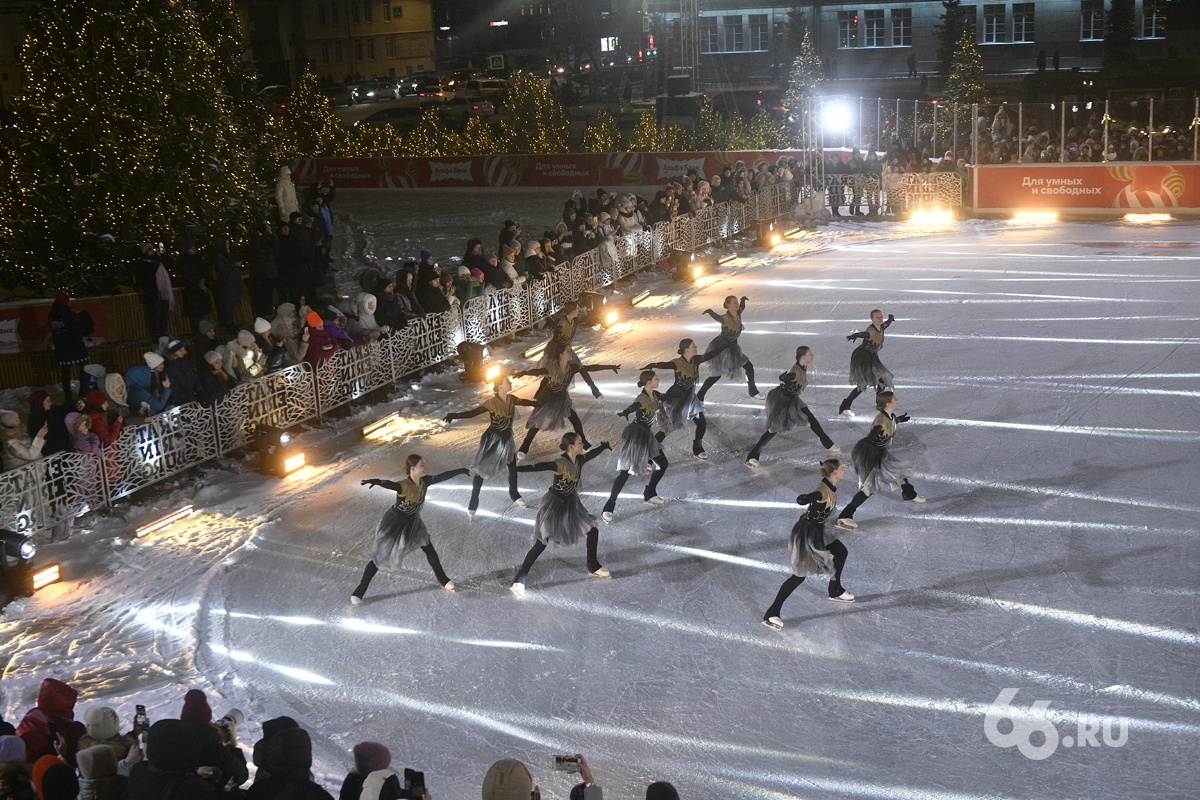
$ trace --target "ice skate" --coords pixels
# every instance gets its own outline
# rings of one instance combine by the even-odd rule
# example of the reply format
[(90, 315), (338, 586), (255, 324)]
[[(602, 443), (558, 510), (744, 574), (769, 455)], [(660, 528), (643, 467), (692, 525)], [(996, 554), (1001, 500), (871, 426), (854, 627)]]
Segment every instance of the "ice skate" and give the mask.
[(761, 465), (757, 458), (748, 458), (744, 463), (749, 467), (753, 468), (757, 468)]
[(827, 598), (831, 601), (842, 602), (853, 602), (855, 599), (855, 595), (847, 591), (843, 590), (843, 592), (836, 596), (830, 596)]
[(471, 509), (467, 511), (468, 520), (473, 521), (476, 516), (476, 511)]
[(827, 448), (826, 447), (826, 452), (833, 454), (840, 454), (842, 451), (838, 445), (834, 444)]
[(352, 595), (350, 599), (351, 604), (355, 606), (361, 606), (363, 603), (363, 598), (356, 595)]
[(510, 585), (509, 589), (512, 593), (517, 596), (522, 596), (525, 592), (526, 588), (525, 583), (515, 582)]
[(609, 570), (602, 566), (597, 569), (589, 572), (590, 576), (597, 578), (610, 578), (611, 574)]
[(761, 620), (761, 624), (774, 630), (782, 630), (784, 624), (781, 618), (777, 616), (773, 616), (771, 617), (766, 617)]
[(659, 496), (655, 495), (655, 496), (645, 499), (644, 502), (648, 504), (656, 506), (660, 506), (665, 504), (665, 500)]
[(909, 498), (905, 498), (905, 502), (912, 502), (920, 504), (923, 504), (927, 502), (925, 497), (919, 494), (917, 494)]
[(855, 415), (853, 411), (847, 407), (845, 407), (839, 410), (839, 416), (846, 418), (853, 418)]
[(604, 511), (601, 516), (603, 521), (606, 523), (611, 523), (614, 517), (613, 512), (608, 511)]
[(517, 497), (511, 502), (515, 505), (522, 508), (527, 507), (527, 505), (523, 497)]
[(699, 451), (701, 452), (694, 453), (693, 456), (695, 459), (706, 462), (709, 461), (709, 457), (705, 451)]
[(765, 399), (766, 395), (761, 392), (754, 392), (749, 395), (752, 399), (761, 400)]
[(442, 584), (442, 588), (451, 592), (455, 591), (455, 585), (453, 581), (449, 580)]
[(844, 518), (838, 518), (835, 524), (836, 527), (846, 530), (856, 530), (858, 526), (852, 518), (846, 517)]

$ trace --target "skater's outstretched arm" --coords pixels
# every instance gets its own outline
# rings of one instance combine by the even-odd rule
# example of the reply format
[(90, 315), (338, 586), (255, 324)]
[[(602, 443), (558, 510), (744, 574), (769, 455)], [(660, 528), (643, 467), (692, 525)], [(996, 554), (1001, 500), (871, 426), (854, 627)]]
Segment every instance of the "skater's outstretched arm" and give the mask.
[(540, 406), (541, 404), (533, 400), (512, 396), (515, 405), (522, 406), (533, 407), (535, 408)]
[(907, 414), (900, 414), (893, 417), (894, 422), (898, 423), (902, 423), (910, 421), (911, 417)]
[(725, 322), (723, 316), (719, 315), (711, 309), (707, 309), (702, 313), (711, 317), (719, 323)]
[(865, 339), (869, 337), (869, 331), (860, 331), (846, 336), (847, 341), (853, 341), (857, 339), (861, 338)]
[(635, 399), (628, 407), (620, 411), (616, 412), (617, 415), (626, 418), (632, 413), (642, 406), (639, 399)]
[(729, 342), (721, 338), (717, 343), (717, 345), (712, 351), (694, 356), (692, 360), (693, 365), (697, 366), (715, 357), (716, 355), (729, 346)]
[(611, 450), (611, 444), (607, 441), (603, 441), (598, 445), (579, 457), (579, 459), (582, 463), (586, 463), (598, 456), (606, 450)]
[(469, 410), (461, 412), (453, 412), (446, 415), (443, 420), (448, 423), (454, 420), (469, 418), (488, 413), (488, 409), (482, 405)]
[(613, 371), (614, 373), (618, 373), (621, 365), (617, 364), (618, 365), (581, 365), (576, 368), (576, 371), (588, 373), (602, 371)]
[(641, 368), (641, 371), (644, 371), (654, 369), (661, 369), (666, 370), (673, 369), (675, 365), (674, 362), (667, 361), (669, 362), (655, 362), (647, 365)]
[(745, 309), (748, 301), (748, 297), (744, 296), (740, 298), (739, 309), (739, 316)]
[(530, 368), (532, 369), (523, 370), (512, 374), (510, 377), (514, 378), (532, 376), (544, 376), (548, 374), (548, 370), (544, 368)]
[(426, 486), (436, 484), (457, 476), (467, 474), (470, 470), (464, 467), (450, 470), (431, 476), (425, 476), (424, 481)]
[(400, 483), (384, 479), (367, 479), (360, 482), (364, 485), (371, 487), (377, 486), (398, 492), (402, 490), (402, 486)]
[(554, 471), (557, 467), (557, 461), (545, 461), (533, 464), (524, 464), (520, 465), (515, 468), (517, 472), (527, 472)]
[(895, 320), (895, 315), (889, 314), (886, 320), (880, 326), (881, 330), (889, 327)]
[(796, 501), (798, 505), (808, 505), (812, 503), (820, 501), (823, 497), (819, 491), (814, 491), (812, 492), (797, 496)]

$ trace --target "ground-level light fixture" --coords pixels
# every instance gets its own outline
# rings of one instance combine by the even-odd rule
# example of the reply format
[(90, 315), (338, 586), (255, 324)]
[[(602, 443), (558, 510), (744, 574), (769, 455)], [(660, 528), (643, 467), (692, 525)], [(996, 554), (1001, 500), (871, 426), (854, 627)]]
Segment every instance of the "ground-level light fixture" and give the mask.
[(465, 341), (458, 344), (457, 351), (463, 365), (463, 371), (460, 376), (463, 381), (470, 382), (481, 382), (486, 380), (486, 375), (484, 363), (489, 356), (489, 351), (486, 345), (474, 342)]
[(605, 294), (598, 292), (585, 291), (580, 294), (579, 304), (586, 326), (591, 326), (603, 324), (607, 313), (606, 307), (608, 298)]
[(54, 583), (60, 582), (62, 578), (60, 565), (56, 563), (53, 563), (42, 566), (33, 572), (31, 578), (31, 583), (33, 591), (37, 591), (45, 587)]
[(1014, 213), (1012, 219), (1014, 221), (1026, 222), (1037, 221), (1042, 222), (1053, 221), (1057, 221), (1059, 217), (1057, 212), (1049, 210), (1019, 210)]
[(650, 289), (646, 289), (630, 298), (630, 305), (635, 306), (649, 298), (651, 294)]
[(304, 453), (291, 446), (292, 436), (284, 430), (275, 426), (260, 425), (255, 428), (255, 439), (259, 454), (259, 470), (264, 473), (283, 477), (299, 469), (305, 465)]
[(36, 545), (30, 537), (10, 530), (0, 530), (0, 542), (3, 546), (5, 557), (11, 557), (23, 561), (27, 561), (32, 558), (36, 551)]
[(135, 529), (134, 534), (135, 538), (141, 539), (147, 536), (167, 529), (193, 513), (194, 509), (192, 504), (188, 504), (178, 509)]
[(529, 360), (538, 360), (545, 353), (549, 339), (538, 343), (523, 351), (522, 357)]
[(1146, 224), (1164, 222), (1169, 222), (1172, 218), (1169, 214), (1159, 213), (1135, 213), (1131, 212), (1124, 215), (1123, 219), (1125, 222), (1137, 224)]
[(738, 258), (738, 253), (730, 253), (719, 257), (716, 261), (717, 267), (733, 261)]

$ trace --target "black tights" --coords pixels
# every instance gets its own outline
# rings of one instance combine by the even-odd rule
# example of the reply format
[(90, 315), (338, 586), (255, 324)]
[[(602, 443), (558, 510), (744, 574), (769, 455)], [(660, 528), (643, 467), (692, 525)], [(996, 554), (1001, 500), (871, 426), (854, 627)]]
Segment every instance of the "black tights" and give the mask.
[(695, 437), (693, 443), (693, 454), (697, 455), (704, 452), (703, 445), (703, 438), (705, 434), (707, 426), (705, 415), (702, 411), (694, 418), (695, 430)]
[[(824, 447), (828, 448), (834, 445), (833, 440), (825, 433), (817, 419), (806, 406), (802, 410), (809, 422), (810, 429), (817, 435)], [(767, 431), (762, 436), (749, 453), (748, 459), (755, 459), (759, 458), (762, 448), (778, 434)]]
[[(431, 543), (421, 547), (439, 583), (443, 586), (450, 581), (443, 569), (436, 551)], [(361, 579), (353, 594), (360, 599), (364, 596), (371, 582), (380, 569), (372, 559), (366, 566)]]
[[(848, 518), (852, 519), (855, 512), (870, 496), (861, 490), (859, 490), (845, 507), (839, 515), (839, 519), (844, 518)], [(901, 485), (902, 499), (907, 501), (911, 500), (917, 496), (916, 490), (907, 479), (903, 479)]]
[[(524, 584), (533, 565), (547, 547), (545, 543), (537, 540), (529, 550), (514, 579), (514, 583)], [(598, 538), (598, 530), (594, 526), (586, 532), (587, 568), (589, 572), (594, 572), (602, 568), (597, 556)]]
[[(568, 413), (568, 418), (574, 430), (579, 436), (585, 448), (590, 450), (590, 445), (584, 433), (582, 422), (574, 409)], [(533, 440), (539, 431), (539, 428), (533, 427), (528, 428), (528, 429), (519, 451), (527, 454), (531, 445)]]
[[(521, 498), (518, 488), (518, 483), (515, 460), (508, 464), (509, 492), (511, 500), (515, 501)], [(477, 511), (479, 504), (479, 498), (483, 483), (483, 477), (476, 475), (473, 479), (472, 492), (468, 507), (469, 511)]]
[[(759, 393), (756, 385), (754, 369), (753, 365), (748, 359), (741, 365), (746, 374), (747, 380), (748, 392), (751, 397)], [(720, 380), (721, 376), (711, 376), (705, 380), (700, 391), (697, 394), (697, 399), (703, 402), (705, 398), (707, 391)]]
[[(644, 493), (644, 499), (648, 501), (657, 495), (657, 487), (659, 482), (664, 475), (669, 463), (663, 451), (652, 460), (659, 467), (652, 472)], [(630, 475), (629, 470), (620, 470), (613, 483), (609, 498), (602, 511), (614, 512), (618, 497)], [(661, 432), (654, 436), (661, 443), (665, 435)]]
[[(830, 578), (828, 593), (830, 597), (837, 597), (845, 591), (840, 582), (840, 576), (848, 555), (847, 549), (839, 540), (835, 539), (827, 544), (828, 551), (832, 554), (834, 562), (834, 575)], [(783, 604), (798, 586), (804, 582), (805, 578), (791, 574), (784, 582), (780, 588), (772, 604), (764, 614), (764, 619), (780, 616)]]

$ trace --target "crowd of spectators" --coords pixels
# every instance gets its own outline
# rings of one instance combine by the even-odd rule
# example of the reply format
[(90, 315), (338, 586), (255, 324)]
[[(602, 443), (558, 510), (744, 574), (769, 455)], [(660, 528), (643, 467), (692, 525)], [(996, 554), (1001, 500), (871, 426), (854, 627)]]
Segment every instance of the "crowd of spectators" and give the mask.
[[(36, 705), (14, 726), (0, 718), (0, 798), (7, 800), (214, 800), (243, 797), (247, 800), (333, 800), (332, 792), (313, 777), (312, 737), (295, 719), (283, 716), (261, 722), (261, 738), (253, 745), (249, 762), (239, 742), (239, 730), (245, 722), (242, 712), (234, 708), (217, 720), (204, 692), (195, 688), (185, 693), (177, 717), (151, 722), (139, 708), (126, 728), (115, 710), (95, 703), (85, 710), (82, 723), (74, 718), (79, 692), (58, 679), (46, 678), (41, 685)], [(380, 742), (362, 741), (346, 753), (348, 769), (338, 791), (339, 800), (433, 800), (422, 771), (396, 768), (391, 750)], [(519, 760), (507, 758), (492, 763), (482, 780), (481, 800), (540, 800), (541, 792), (529, 768)], [(569, 794), (570, 800), (602, 800), (602, 791), (585, 756), (577, 753), (563, 758), (563, 766), (580, 778)], [(645, 800), (679, 800), (673, 784), (659, 781), (646, 786)]]

